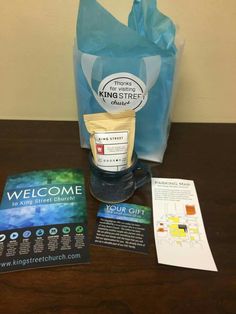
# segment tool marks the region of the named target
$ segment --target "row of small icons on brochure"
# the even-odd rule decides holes
[[[53,227],[49,229],[48,234],[52,236],[58,234],[58,228],[54,227]],[[43,236],[45,234],[45,230],[42,228],[36,230],[35,235],[39,237]],[[22,233],[23,238],[30,238],[32,234],[32,231],[28,230],[27,230]],[[68,226],[66,226],[62,228],[62,233],[64,234],[68,234],[71,232],[71,228]],[[19,237],[19,233],[17,232],[12,232],[9,237],[10,237],[11,240],[15,240]],[[83,231],[83,227],[79,225],[75,227],[75,232],[78,233],[82,233]],[[4,234],[0,234],[0,242],[3,242],[6,238],[7,236]]]

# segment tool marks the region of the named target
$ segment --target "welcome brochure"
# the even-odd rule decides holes
[[[85,263],[89,261],[88,246],[87,223],[87,215],[83,172],[77,169],[57,169],[49,170],[35,171],[9,176],[6,182],[0,207],[0,272],[5,272],[25,269],[68,264]]]

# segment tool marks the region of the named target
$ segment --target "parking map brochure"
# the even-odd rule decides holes
[[[96,245],[132,251],[142,253],[148,253],[148,230],[151,220],[151,208],[144,206],[133,204],[121,203],[119,204],[101,204],[98,211],[97,216],[96,228],[94,238],[92,243]]]
[[[6,272],[26,269],[69,264],[85,263],[89,261],[87,227],[87,215],[84,182],[84,177],[82,171],[75,169],[58,169],[50,170],[34,171],[15,175],[8,177],[3,194],[2,201],[0,207],[0,272]]]
[[[164,264],[183,267],[213,271],[217,270],[207,239],[197,195],[194,183],[192,180],[157,178],[152,178],[153,219],[155,240],[158,260],[159,263]]]

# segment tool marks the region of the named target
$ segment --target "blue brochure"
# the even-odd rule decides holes
[[[50,170],[34,171],[15,175],[8,177],[3,194],[0,210],[0,272],[5,272],[17,270],[67,264],[83,263],[89,261],[87,238],[87,216],[83,174],[80,170],[72,169],[61,169],[57,170]]]

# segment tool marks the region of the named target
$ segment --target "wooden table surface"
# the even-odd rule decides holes
[[[163,164],[151,164],[153,176],[190,179],[195,181],[204,222],[210,246],[219,272],[213,272],[173,267],[158,264],[156,256],[153,234],[151,231],[149,255],[147,255],[94,246],[90,246],[91,263],[86,265],[66,266],[30,270],[0,274],[0,314],[12,313],[23,314],[33,313],[43,314],[54,313],[65,314],[110,313],[114,314],[143,313],[208,313],[236,313],[236,236],[236,124],[173,124]],[[7,175],[26,171],[56,168],[79,168],[84,171],[87,185],[88,174],[87,151],[80,148],[77,122],[4,121],[0,121],[0,191],[2,192]],[[92,236],[99,203],[87,193],[87,198],[89,225],[89,236]],[[138,191],[129,201],[133,203],[151,206],[151,192],[149,184]]]

